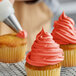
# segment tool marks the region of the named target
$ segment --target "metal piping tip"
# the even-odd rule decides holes
[[[3,22],[6,24],[16,32],[19,33],[17,32],[22,31],[22,28],[15,15],[14,14],[10,14],[12,15],[8,16],[8,18],[6,18]]]

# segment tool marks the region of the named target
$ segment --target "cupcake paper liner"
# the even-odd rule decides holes
[[[14,63],[22,61],[25,57],[26,46],[25,45],[23,46],[14,47],[10,47],[4,46],[5,47],[0,47],[0,62],[7,63]]]
[[[64,62],[63,60],[62,64],[64,67],[69,67],[76,66],[76,49],[72,50],[68,50],[64,51]]]
[[[75,60],[76,56],[76,44],[68,44],[66,45],[61,45],[59,46],[63,49],[64,53],[64,61],[62,62],[62,66],[67,67],[71,67],[76,66],[76,58]]]
[[[26,68],[27,76],[60,76],[60,73],[61,67],[55,69],[49,70],[37,70],[29,69],[27,66]]]

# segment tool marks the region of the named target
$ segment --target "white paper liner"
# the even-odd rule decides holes
[[[24,59],[26,50],[26,46],[21,46],[17,47],[1,47],[0,50],[0,62],[9,63],[15,63],[20,61]]]
[[[60,72],[61,68],[62,67],[54,69],[50,70],[35,70],[29,69],[27,66],[26,69],[27,76],[60,76]]]
[[[69,67],[76,66],[76,49],[72,50],[68,50],[64,51],[64,62],[63,60],[62,64],[64,67]]]

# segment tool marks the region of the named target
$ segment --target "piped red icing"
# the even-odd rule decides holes
[[[23,31],[19,31],[21,32],[17,33],[17,37],[24,38],[28,37],[27,36],[27,31],[26,33],[23,29]]]
[[[31,50],[32,51],[28,53],[26,58],[26,62],[30,64],[30,65],[37,66],[41,66],[54,65],[61,62],[61,60],[62,62],[64,58],[63,54],[63,50],[59,48],[59,46],[53,39],[53,38],[50,33],[46,32],[44,32],[43,28],[40,33],[36,36],[36,39],[33,44]]]
[[[76,31],[74,25],[75,24],[73,20],[74,19],[69,18],[71,17],[66,16],[64,12],[63,12],[59,18],[59,20],[54,22],[54,28],[52,32],[53,38],[58,44],[76,44]]]

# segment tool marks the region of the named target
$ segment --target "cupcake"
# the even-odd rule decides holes
[[[60,76],[61,64],[61,60],[62,62],[64,58],[63,54],[63,50],[59,48],[59,46],[52,38],[51,34],[47,32],[44,32],[43,28],[40,33],[36,36],[36,39],[33,44],[31,50],[27,55],[26,57],[26,61],[25,65],[27,76]]]
[[[26,38],[20,38],[16,36],[18,34],[6,34],[8,35],[4,35],[0,36],[0,62],[7,63],[14,63],[22,61],[25,57],[26,45]]]
[[[64,53],[64,62],[63,60],[62,64],[64,67],[69,67],[76,66],[76,58],[75,60],[76,56],[76,33],[74,25],[75,24],[73,20],[74,19],[69,18],[71,17],[66,16],[64,12],[63,12],[59,18],[59,20],[54,22],[54,28],[52,32],[53,39],[59,44],[61,45],[59,46],[63,49]]]

